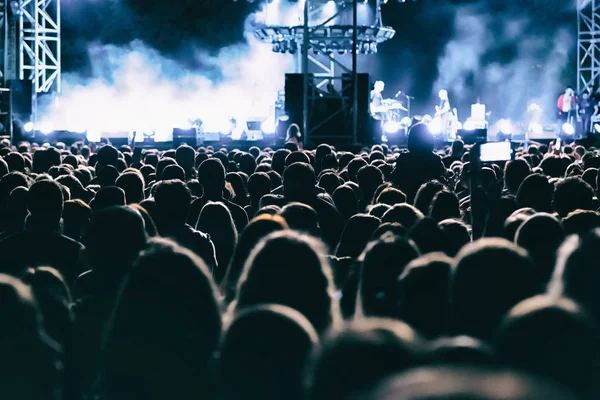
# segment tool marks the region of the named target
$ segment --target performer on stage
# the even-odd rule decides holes
[[[590,120],[591,122],[591,117],[594,112],[594,105],[593,101],[590,97],[590,94],[587,90],[582,93],[581,97],[578,102],[578,114],[580,118],[582,131],[585,134],[589,133],[591,129]]]
[[[573,89],[567,87],[566,92],[559,96],[557,104],[558,110],[559,120],[562,124],[567,123],[572,123],[572,119],[574,115],[576,106],[576,98]]]
[[[440,102],[438,106],[436,106],[436,113],[434,119],[438,118],[441,120],[443,128],[443,133],[446,140],[454,139],[454,133],[453,129],[455,116],[454,117],[453,111],[450,104],[447,91],[443,89],[439,91],[438,95]]]
[[[384,110],[382,93],[385,87],[385,83],[382,81],[378,81],[374,83],[374,88],[371,92],[371,101],[370,108],[373,118],[383,121],[387,120],[387,112]]]

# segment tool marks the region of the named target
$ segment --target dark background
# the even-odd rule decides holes
[[[417,108],[429,113],[435,99],[438,88],[447,88],[454,103],[458,105],[464,119],[469,107],[478,97],[498,114],[502,112],[516,118],[532,99],[549,106],[566,86],[576,84],[576,40],[577,30],[575,0],[422,0],[402,3],[391,0],[383,6],[384,23],[395,28],[397,33],[394,39],[380,46],[378,54],[361,63],[373,77],[387,82],[385,96],[391,97],[399,90],[410,92],[416,99]],[[64,72],[75,72],[83,77],[92,73],[93,60],[88,56],[87,45],[94,42],[124,46],[136,38],[188,69],[200,73],[213,73],[214,79],[219,79],[212,71],[205,71],[201,61],[191,56],[192,50],[199,48],[215,54],[223,47],[244,41],[244,20],[259,8],[258,2],[224,0],[62,0],[63,54]],[[446,55],[446,64],[440,63]]]

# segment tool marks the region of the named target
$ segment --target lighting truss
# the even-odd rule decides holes
[[[595,86],[599,84],[600,72],[600,0],[578,0],[578,46],[577,50],[578,56],[578,77],[577,88],[579,94],[584,90],[592,90]]]
[[[61,93],[61,35],[60,12],[60,0],[19,0],[19,79],[33,80],[33,112],[34,120],[37,120],[37,95],[41,93],[55,92]]]

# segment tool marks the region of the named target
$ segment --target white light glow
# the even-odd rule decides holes
[[[401,123],[399,123],[394,121],[390,121],[386,123],[385,122],[384,129],[385,133],[390,134],[394,134],[398,132],[402,127]]]
[[[277,127],[275,122],[273,118],[269,118],[261,124],[261,129],[264,134],[270,135],[275,134]]]
[[[530,123],[529,127],[529,131],[536,134],[540,134],[543,133],[543,128],[541,124],[537,123]]]
[[[429,131],[435,136],[437,136],[441,134],[443,130],[443,123],[441,119],[440,118],[436,118],[430,121],[428,125]]]
[[[40,132],[45,135],[51,134],[54,130],[51,123],[46,122],[41,124],[40,125]]]
[[[568,123],[565,123],[562,125],[562,129],[564,133],[568,135],[572,135],[575,133],[575,129],[573,125]]]
[[[101,132],[97,130],[88,130],[86,136],[86,137],[89,142],[98,143],[101,141]]]
[[[499,131],[503,134],[507,135],[511,135],[513,132],[513,127],[511,121],[506,119],[501,119],[498,124],[499,126]]]
[[[34,124],[32,122],[28,122],[24,124],[24,129],[26,133],[30,133],[32,132],[34,128]]]

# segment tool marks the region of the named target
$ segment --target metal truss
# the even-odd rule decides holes
[[[599,84],[600,72],[600,0],[578,0],[578,46],[577,50],[578,56],[578,74],[577,91],[580,93],[585,90],[591,90]]]
[[[60,12],[60,0],[19,0],[19,78],[33,80],[33,120],[37,121],[37,95],[41,93],[56,92],[61,93],[61,35]]]
[[[332,97],[325,89],[331,82],[340,100],[340,108],[320,121],[315,121],[305,115],[304,138],[316,139],[329,139],[319,133],[319,129],[341,114],[348,120],[356,107],[355,103],[348,86],[353,84],[354,80],[348,77],[356,74],[355,67],[345,55],[354,53],[354,40],[356,36],[356,54],[369,55],[376,54],[378,45],[394,37],[395,29],[383,25],[381,14],[381,0],[375,0],[375,15],[372,23],[368,25],[358,25],[355,17],[352,17],[353,25],[340,25],[337,21],[350,19],[338,18],[344,14],[352,13],[353,2],[360,0],[336,1],[339,6],[337,12],[324,20],[320,17],[328,1],[316,0],[305,0],[304,23],[298,26],[258,26],[255,31],[255,36],[262,41],[271,44],[274,52],[294,55],[296,60],[295,72],[305,74],[304,93],[306,97],[304,109],[305,114],[312,108],[311,104],[324,95]],[[354,134],[345,138],[356,141],[356,128]],[[312,121],[308,127],[307,118]],[[336,135],[335,139],[344,139]]]

